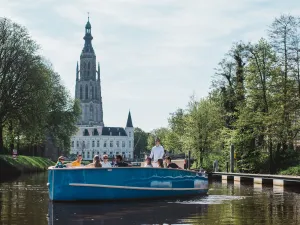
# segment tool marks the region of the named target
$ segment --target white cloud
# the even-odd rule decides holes
[[[64,82],[70,91],[74,94],[76,63],[79,59],[83,44],[84,26],[89,12],[92,25],[93,43],[97,58],[101,65],[102,93],[104,105],[104,117],[106,125],[123,125],[126,121],[128,109],[132,111],[134,124],[147,130],[157,127],[166,125],[168,115],[178,107],[185,107],[190,95],[195,91],[198,96],[205,96],[209,90],[211,77],[218,62],[226,51],[230,48],[233,41],[246,40],[254,41],[267,34],[265,30],[275,17],[283,13],[299,13],[300,8],[296,0],[292,0],[287,3],[279,0],[231,0],[230,2],[222,0],[207,1],[201,0],[153,0],[149,1],[135,0],[68,0],[64,1],[52,0],[0,0],[0,14],[9,17],[15,21],[27,26],[34,39],[42,46],[41,53],[53,63],[54,67],[61,75]]]

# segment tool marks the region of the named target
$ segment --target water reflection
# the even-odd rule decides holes
[[[172,199],[157,201],[143,201],[100,203],[55,203],[49,202],[47,186],[47,174],[41,174],[21,177],[13,182],[0,183],[0,224],[47,225],[65,225],[70,224],[74,225],[105,224],[195,224],[287,224],[300,224],[300,190],[290,190],[286,188],[279,190],[272,187],[237,184],[233,182],[223,183],[219,182],[210,184],[209,196],[200,197]]]
[[[63,203],[55,203],[49,202],[49,225],[74,224],[109,224],[113,225],[118,224],[129,224],[127,225],[136,224],[173,224],[184,219],[203,215],[207,213],[208,205],[206,204],[200,204],[196,206],[194,204],[186,205],[161,201],[146,201],[144,202],[135,202],[127,203],[123,202],[117,203]],[[182,200],[176,200],[180,202]]]

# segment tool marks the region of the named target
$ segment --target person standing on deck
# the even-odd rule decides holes
[[[152,148],[151,153],[149,157],[152,159],[153,157],[153,167],[158,167],[158,159],[162,159],[163,161],[164,153],[164,149],[162,145],[160,143],[160,139],[158,138],[156,138],[155,142],[155,146]]]

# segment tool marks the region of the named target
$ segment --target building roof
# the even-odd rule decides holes
[[[120,127],[103,127],[102,131],[102,135],[105,136],[127,136],[125,129]]]
[[[133,126],[130,110],[129,112],[127,122],[126,127],[133,127]]]

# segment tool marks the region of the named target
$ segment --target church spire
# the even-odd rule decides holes
[[[79,78],[79,71],[78,62],[77,60],[76,73],[76,79],[78,82]]]
[[[98,68],[97,75],[98,75],[97,79],[100,80],[100,63],[98,61]]]
[[[131,115],[130,110],[129,112],[127,122],[126,127],[133,127]]]
[[[85,53],[94,53],[94,51],[92,45],[92,40],[93,38],[91,32],[91,24],[89,20],[89,16],[88,19],[88,20],[85,27],[85,35],[83,39],[85,40],[84,48],[83,48],[82,52]]]

